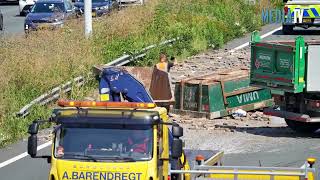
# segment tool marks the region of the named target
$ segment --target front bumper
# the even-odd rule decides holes
[[[305,18],[302,23],[299,23],[299,20],[298,23],[294,23],[294,21],[292,21],[288,20],[283,23],[283,25],[298,26],[309,26],[309,27],[313,26],[320,27],[320,18]]]
[[[295,121],[311,123],[320,122],[320,118],[311,118],[309,115],[305,114],[292,112],[279,110],[271,108],[267,108],[262,112],[266,115],[268,115],[278,117]]]
[[[37,23],[25,24],[24,28],[26,33],[31,31],[44,30],[55,30],[55,29],[63,27],[64,23],[62,22],[57,22],[53,23]]]
[[[99,10],[95,9],[92,9],[92,17],[99,17],[103,15],[108,13],[110,11],[107,9],[97,9]],[[77,15],[82,16],[84,14],[84,10],[82,9],[77,9],[76,12]]]

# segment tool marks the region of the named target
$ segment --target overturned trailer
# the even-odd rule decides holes
[[[273,102],[270,90],[268,89],[253,87],[249,86],[250,82],[249,75],[249,70],[245,69],[241,69],[237,70],[224,70],[202,76],[195,77],[184,79],[175,84],[175,101],[174,112],[182,114],[186,114],[198,116],[204,116],[210,119],[212,119],[230,115],[239,109],[247,111],[268,107],[272,106]]]

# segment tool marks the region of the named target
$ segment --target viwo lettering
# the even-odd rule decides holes
[[[237,96],[237,99],[239,104],[244,103],[250,102],[255,100],[259,99],[259,95],[257,91],[252,92],[243,94]]]
[[[125,173],[113,172],[115,173],[109,172],[72,172],[68,174],[69,173],[65,171],[62,178],[64,180],[105,180],[140,180],[141,178],[141,174],[143,173]]]

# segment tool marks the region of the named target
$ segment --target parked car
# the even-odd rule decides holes
[[[3,15],[0,9],[0,29],[2,32],[3,28]]]
[[[19,12],[20,16],[24,16],[28,14],[30,11],[30,10],[34,4],[35,4],[36,0],[19,0]]]
[[[70,0],[38,0],[34,5],[31,10],[29,14],[26,17],[24,25],[25,31],[26,33],[32,30],[45,29],[53,29],[58,28],[63,26],[65,21],[66,20],[70,17],[75,14],[74,8]]]
[[[16,3],[20,0],[0,0],[1,5],[3,3],[11,3],[9,4],[13,3]]]
[[[116,9],[120,6],[119,5],[118,1],[114,0],[92,0],[92,16],[94,17],[98,17],[108,13],[111,12],[112,9]],[[77,15],[81,16],[84,12],[84,0],[76,0],[75,4],[74,4]]]

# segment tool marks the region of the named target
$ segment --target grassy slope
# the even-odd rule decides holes
[[[21,37],[6,39],[0,39],[0,125],[0,147],[25,135],[29,123],[35,118],[41,117],[46,118],[50,113],[50,109],[46,107],[37,107],[32,111],[32,115],[23,120],[13,116],[19,109],[36,97],[57,85],[67,81],[74,77],[84,74],[90,70],[93,64],[99,64],[108,62],[121,55],[125,52],[134,52],[148,45],[176,37],[180,37],[184,39],[173,46],[162,49],[158,48],[150,52],[145,59],[136,62],[135,65],[153,65],[157,59],[160,51],[164,51],[181,59],[207,49],[212,46],[218,47],[230,40],[259,28],[261,24],[259,12],[262,7],[271,6],[268,0],[262,0],[262,4],[255,6],[248,6],[240,0],[149,0],[147,5],[143,7],[132,7],[113,14],[94,23],[94,37],[90,40],[84,40],[83,35],[83,20],[73,20],[64,28],[58,31],[51,32],[47,31],[37,32],[27,38]],[[72,93],[71,98],[80,98],[97,86],[94,82]]]

